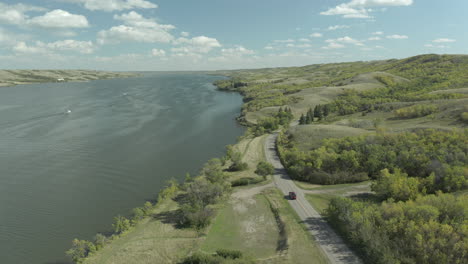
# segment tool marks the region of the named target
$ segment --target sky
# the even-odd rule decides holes
[[[350,61],[362,61],[403,58],[426,53],[449,54],[468,54],[468,1],[464,0],[239,0],[24,0],[0,0],[0,69],[85,69],[131,71],[213,70],[297,66],[322,63]]]

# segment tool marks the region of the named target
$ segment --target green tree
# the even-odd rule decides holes
[[[395,170],[394,174],[390,173],[388,169],[382,170],[380,175],[374,183],[372,184],[371,188],[380,198],[387,199],[391,198],[397,201],[406,201],[411,199],[415,199],[419,193],[418,189],[419,183],[418,179],[414,178],[409,178],[407,174],[403,173],[398,169]]]
[[[274,167],[269,163],[264,161],[260,161],[257,166],[257,168],[255,171],[255,173],[266,178],[267,175],[271,175],[274,174]]]
[[[72,246],[67,252],[66,250],[66,255],[70,257],[74,263],[81,263],[88,255],[96,250],[94,244],[89,241],[84,240],[74,239],[72,242]]]
[[[114,223],[112,224],[114,231],[116,234],[120,234],[130,229],[131,225],[130,222],[131,221],[126,218],[120,215],[114,217]]]

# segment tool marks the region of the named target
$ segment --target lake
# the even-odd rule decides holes
[[[234,120],[239,113],[242,102],[240,94],[217,91],[211,83],[223,77],[185,73],[143,73],[142,77],[74,83],[35,84],[0,88],[0,263],[67,263],[64,252],[70,247],[72,238],[90,239],[98,232],[110,231],[113,217],[119,214],[127,215],[131,208],[143,205],[146,200],[154,199],[170,178],[182,180],[187,172],[195,174],[208,159],[223,155],[227,144],[233,144],[244,131]]]

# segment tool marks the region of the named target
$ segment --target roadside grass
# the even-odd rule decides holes
[[[369,132],[363,129],[344,126],[334,125],[330,125],[312,124],[310,125],[300,125],[292,127],[287,131],[292,134],[294,143],[295,142],[299,149],[304,150],[310,150],[316,148],[320,146],[323,139],[330,138],[337,138],[349,136],[355,136],[363,134]]]
[[[325,185],[313,184],[305,182],[294,180],[293,180],[296,185],[300,188],[304,190],[310,190],[314,191],[325,190],[346,190],[348,191],[358,189],[356,188],[361,188],[369,185],[370,181],[367,181],[356,183],[339,184],[333,185]]]
[[[219,211],[204,241],[201,246],[201,250],[209,253],[213,253],[218,249],[224,249],[239,250],[248,255],[258,258],[267,258],[276,254],[276,250],[279,233],[274,216],[265,197],[260,194],[251,199],[241,200],[233,200]]]
[[[304,264],[313,263],[322,264],[329,263],[328,259],[317,245],[305,226],[301,221],[296,213],[288,203],[283,194],[277,188],[271,188],[262,193],[268,200],[273,210],[276,210],[278,218],[277,221],[282,223],[282,235],[283,239],[286,238],[287,249],[285,249],[283,244],[283,250],[277,252],[278,254],[267,259],[259,259],[257,263],[292,264]]]
[[[262,176],[255,174],[255,172],[257,165],[260,161],[265,161],[264,146],[264,142],[266,138],[266,134],[262,136],[253,138],[244,139],[233,147],[242,154],[242,161],[248,163],[248,169],[243,171],[231,172],[226,172],[231,182],[243,178],[249,178],[257,182],[261,182],[264,180]]]
[[[143,220],[139,223],[127,233],[114,240],[96,253],[86,259],[83,263],[88,264],[104,264],[111,263],[115,264],[119,263],[126,264],[133,263],[137,264],[152,263],[175,263],[197,249],[202,241],[195,230],[191,229],[179,229],[175,227],[173,216],[178,207],[177,203],[171,199],[166,199],[154,210],[153,217],[149,217]]]
[[[325,211],[328,207],[329,203],[333,197],[335,197],[338,195],[326,193],[321,193],[319,194],[306,194],[305,197],[314,208],[318,212],[323,215]]]

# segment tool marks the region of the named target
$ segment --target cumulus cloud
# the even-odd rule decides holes
[[[159,57],[163,57],[167,54],[166,53],[165,51],[161,49],[155,49],[157,48],[153,49],[152,48],[151,54],[154,56]]]
[[[150,1],[140,0],[68,0],[68,2],[77,3],[81,4],[87,9],[95,11],[98,10],[109,12],[112,11],[119,11],[131,9],[151,9],[159,7]]]
[[[123,25],[115,26],[109,29],[98,32],[98,44],[106,44],[110,43],[113,44],[125,41],[135,42],[156,43],[169,43],[175,38],[168,32],[176,27],[176,26],[159,24],[154,20],[145,18],[136,12],[132,11],[128,13],[120,15],[115,15],[113,19],[123,21]]]
[[[350,2],[341,4],[320,13],[322,15],[340,15],[345,18],[370,18],[370,12],[375,11],[371,8],[381,8],[399,6],[408,6],[413,4],[413,0],[351,0]]]
[[[45,9],[41,7],[38,7],[29,5],[19,4],[9,5],[2,3],[0,3],[0,22],[8,24],[13,24],[17,25],[24,24],[28,18],[28,16],[24,13],[28,12],[37,11],[45,11]]]
[[[386,38],[391,39],[408,39],[408,36],[404,35],[400,35],[396,34],[394,35],[390,35],[386,36]]]
[[[234,56],[249,55],[254,54],[254,51],[239,45],[233,48],[222,49],[221,51],[223,55]]]
[[[368,38],[369,41],[376,41],[381,40],[381,38],[377,36],[372,37]]]
[[[264,49],[267,50],[272,50],[275,48],[273,46],[269,45],[267,46],[265,46]]]
[[[443,38],[439,38],[434,40],[431,42],[438,43],[449,43],[457,41],[454,39]]]
[[[190,39],[186,38],[180,38],[174,41],[175,44],[179,45],[183,45],[183,47],[175,48],[172,49],[173,52],[184,53],[207,53],[211,51],[212,49],[221,47],[222,46],[217,39],[204,36],[199,36]]]
[[[328,42],[330,43],[326,46],[322,47],[322,49],[340,49],[346,47],[342,44],[341,44],[334,42]]]
[[[330,31],[331,31],[335,30],[340,29],[350,28],[350,26],[346,25],[333,25],[335,26],[330,26],[326,29]]]
[[[28,24],[42,27],[47,28],[83,28],[90,27],[86,17],[82,15],[76,15],[60,9],[57,9],[52,11],[48,12],[42,16],[38,16],[33,18],[28,21]]]
[[[377,32],[373,32],[372,35],[383,35],[383,32],[381,31],[375,31]]]
[[[182,32],[179,34],[183,37],[189,37],[190,35],[190,33],[188,32]]]
[[[293,43],[296,41],[292,39],[287,39],[285,40],[274,40],[275,43]]]
[[[321,33],[313,33],[308,36],[315,38],[319,38],[323,36],[323,34]]]
[[[54,42],[47,43],[39,41],[35,41],[35,45],[27,45],[24,41],[19,42],[13,47],[13,51],[17,53],[40,54],[45,53],[49,53],[55,51],[69,51],[76,52],[84,54],[90,54],[94,52],[94,44],[90,41],[80,41],[69,39],[65,40],[62,40]]]
[[[352,38],[348,36],[344,36],[346,37],[343,37],[335,39],[329,39],[325,41],[328,43],[338,43],[349,44],[353,44],[357,46],[363,46],[364,44],[360,41]]]

